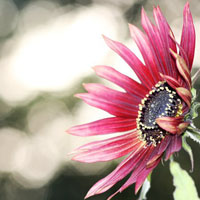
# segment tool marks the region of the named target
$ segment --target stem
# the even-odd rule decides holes
[[[200,70],[199,68],[192,78],[192,85],[194,85],[200,75]]]

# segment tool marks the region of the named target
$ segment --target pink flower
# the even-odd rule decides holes
[[[107,45],[125,60],[137,75],[141,83],[137,82],[125,75],[108,66],[96,66],[94,69],[97,75],[114,83],[124,89],[124,92],[117,91],[100,84],[85,84],[84,86],[88,93],[78,94],[76,96],[82,99],[88,104],[106,111],[114,116],[112,117],[73,127],[67,131],[71,134],[84,137],[87,136],[109,134],[117,132],[126,132],[118,136],[100,141],[93,142],[82,146],[77,149],[73,160],[89,163],[107,161],[112,160],[127,155],[114,171],[98,182],[90,189],[85,198],[105,192],[131,172],[131,174],[129,178],[113,196],[117,193],[122,191],[135,182],[135,192],[137,193],[147,176],[159,163],[165,152],[165,160],[168,160],[171,155],[181,149],[182,145],[182,134],[189,124],[184,118],[191,106],[191,79],[190,74],[192,67],[195,45],[195,32],[193,22],[188,3],[185,4],[183,15],[184,18],[183,23],[182,35],[180,44],[177,43],[171,30],[159,7],[154,8],[153,12],[156,25],[153,25],[146,15],[144,9],[142,9],[142,26],[145,32],[145,34],[133,25],[129,25],[131,35],[140,50],[144,60],[144,65],[127,47],[120,43],[104,37]]]

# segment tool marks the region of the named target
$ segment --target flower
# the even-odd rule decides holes
[[[117,136],[107,139],[90,143],[77,148],[75,156],[71,159],[88,163],[112,160],[127,155],[114,171],[98,182],[90,189],[85,198],[102,193],[106,191],[131,172],[131,175],[121,188],[108,199],[110,199],[116,194],[122,191],[135,182],[135,192],[137,193],[147,176],[159,163],[164,154],[167,161],[174,152],[178,152],[182,146],[182,134],[189,124],[183,117],[189,112],[191,104],[191,79],[190,74],[192,67],[195,45],[195,31],[191,14],[189,8],[189,3],[186,3],[183,13],[183,24],[181,40],[180,44],[176,41],[172,31],[158,6],[154,8],[153,13],[155,21],[155,25],[150,21],[143,8],[141,14],[141,21],[145,34],[133,25],[129,25],[131,35],[138,47],[143,57],[144,64],[125,46],[104,36],[106,44],[124,59],[138,76],[140,83],[108,66],[95,66],[94,69],[97,75],[114,83],[124,89],[124,92],[114,90],[101,84],[83,84],[88,93],[77,94],[76,96],[82,99],[88,104],[106,111],[114,116],[112,117],[73,127],[67,131],[71,134],[84,137],[87,136],[109,134],[117,132],[122,132],[121,136]]]

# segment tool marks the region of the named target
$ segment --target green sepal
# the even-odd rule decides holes
[[[200,106],[200,103],[198,102],[194,102],[191,107],[190,114],[192,118],[193,119],[197,117],[198,117],[198,111],[197,111]]]
[[[194,88],[191,89],[192,97],[192,102],[194,102],[195,101],[197,96],[196,89]]]
[[[175,190],[173,194],[174,200],[200,200],[198,196],[198,194],[193,180],[186,171],[182,169],[178,163],[172,160],[170,162],[170,171],[173,177],[173,181],[175,188]]]
[[[199,132],[195,132],[192,127],[190,131],[190,128],[187,128],[189,129],[185,131],[185,135],[188,137],[189,137],[194,141],[200,144],[200,133]]]
[[[148,198],[146,196],[151,186],[151,173],[150,173],[144,182],[142,186],[142,187],[139,198],[137,199],[140,200],[145,200]]]

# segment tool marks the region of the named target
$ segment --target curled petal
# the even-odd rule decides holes
[[[178,135],[182,133],[186,129],[189,124],[190,123],[182,121],[185,119],[182,117],[161,117],[156,119],[156,123],[163,129],[172,134],[178,134]]]
[[[189,124],[189,122],[182,122],[184,123],[180,123],[178,127],[178,128],[181,134],[182,133],[183,133],[188,126]]]
[[[176,91],[181,98],[185,101],[189,108],[190,108],[191,105],[191,101],[192,97],[191,92],[187,89],[183,87],[179,87],[175,89],[177,90]]]
[[[176,90],[177,87],[181,87],[181,84],[174,78],[173,77],[161,74],[162,78],[174,89]]]
[[[188,66],[186,64],[185,60],[180,56],[172,50],[170,49],[173,56],[175,57],[176,61],[176,65],[179,72],[187,84],[188,88],[192,87],[191,86],[191,76]]]
[[[166,82],[174,89],[183,100],[183,102],[184,100],[190,109],[191,104],[191,100],[192,96],[190,91],[187,89],[181,86],[181,84],[175,79],[169,76],[165,75],[162,75],[161,73],[161,75]]]

